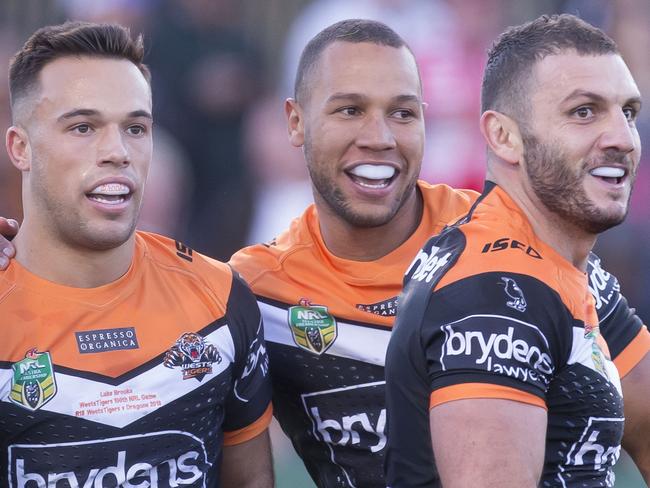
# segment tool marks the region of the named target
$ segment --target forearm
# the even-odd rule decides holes
[[[238,445],[224,447],[221,475],[221,487],[226,488],[273,488],[274,481],[270,440],[268,430],[266,430],[256,437]]]

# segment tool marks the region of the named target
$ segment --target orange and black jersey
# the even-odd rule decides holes
[[[465,212],[474,197],[472,192],[456,191],[444,185],[431,186],[421,182],[418,186],[425,201],[422,221],[412,236],[396,250],[374,262],[359,262],[337,258],[328,251],[321,236],[316,208],[312,206],[270,245],[257,245],[242,250],[234,255],[230,263],[244,278],[256,294],[263,318],[271,368],[274,413],[319,487],[385,487],[383,472],[386,412],[384,406],[384,358],[405,269],[412,257],[431,234],[442,229],[446,223]]]
[[[619,374],[609,354],[608,341],[622,370],[629,371],[650,349],[649,333],[627,307],[615,280],[600,268],[598,259],[592,255],[587,277],[535,236],[524,214],[500,188],[488,182],[484,193],[467,216],[429,241],[410,264],[386,361],[387,400],[390,432],[387,457],[387,483],[393,487],[438,486],[429,436],[429,409],[443,403],[464,398],[503,398],[539,406],[548,410],[546,454],[541,486],[613,487],[612,467],[619,455],[624,420]],[[605,336],[599,334],[599,321],[590,288],[597,293]]]
[[[418,186],[424,201],[422,221],[412,236],[393,252],[373,262],[357,262],[338,258],[329,252],[322,240],[316,208],[312,206],[271,244],[248,247],[232,256],[231,265],[241,273],[255,293],[263,316],[274,392],[274,411],[284,431],[290,438],[316,484],[321,487],[385,487],[383,468],[386,440],[384,360],[405,271],[415,254],[430,237],[467,212],[477,196],[475,192],[454,190],[444,185],[430,185],[419,181]],[[623,350],[641,329],[641,324],[630,311],[620,293],[616,279],[598,268],[593,289],[602,296],[602,311],[608,313],[609,330]],[[629,355],[629,365],[639,360],[635,351]]]
[[[0,485],[9,487],[52,486],[59,488],[83,486],[105,487],[112,486],[218,486],[222,446],[241,443],[265,431],[270,420],[270,384],[260,316],[253,296],[241,279],[226,265],[200,255],[181,244],[159,236],[138,232],[133,263],[126,275],[115,282],[95,289],[68,288],[36,277],[14,261],[0,276],[0,321],[3,330],[0,363]]]

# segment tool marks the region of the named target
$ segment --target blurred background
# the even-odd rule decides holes
[[[291,96],[299,54],[310,38],[327,25],[345,18],[368,18],[383,21],[400,33],[412,47],[420,66],[426,102],[427,144],[421,177],[428,181],[481,190],[484,172],[484,146],[478,128],[481,73],[490,42],[507,26],[524,22],[544,13],[573,13],[606,30],[617,41],[644,97],[650,98],[650,0],[94,0],[3,0],[0,4],[0,71],[5,79],[9,58],[34,30],[44,25],[74,20],[119,22],[145,35],[146,61],[152,70],[156,127],[154,157],[139,227],[180,239],[199,251],[225,261],[243,245],[270,240],[313,200],[301,151],[288,144],[283,107],[284,99]],[[621,280],[623,292],[645,322],[650,315],[650,150],[645,151],[627,222],[602,236],[596,248],[606,268]],[[274,425],[274,452],[278,487],[314,487],[287,440]],[[21,219],[20,178],[4,151],[0,151],[0,215]],[[646,486],[626,456],[618,464],[616,487],[639,488]],[[0,83],[0,126],[10,126],[7,82]],[[643,145],[650,148],[650,109],[646,108],[638,123]]]

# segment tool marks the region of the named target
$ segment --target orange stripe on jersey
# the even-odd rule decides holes
[[[270,404],[265,411],[257,420],[245,427],[236,431],[224,432],[224,446],[228,446],[237,445],[247,441],[256,437],[269,427],[272,417],[272,404]]]
[[[418,187],[425,202],[421,222],[410,238],[392,252],[376,260],[365,262],[343,259],[333,255],[327,248],[321,235],[316,206],[310,206],[299,219],[294,220],[289,229],[268,245],[259,244],[245,248],[233,255],[230,263],[245,279],[255,294],[289,304],[297,304],[304,297],[314,305],[327,304],[329,313],[341,318],[391,327],[395,316],[369,313],[363,310],[363,305],[382,304],[400,294],[405,270],[426,240],[468,212],[478,194],[468,190],[456,190],[444,185],[430,185],[420,180]]]
[[[594,325],[599,324],[593,299],[587,288],[587,276],[549,246],[537,237],[525,214],[500,187],[495,186],[486,196],[474,213],[470,222],[459,227],[466,236],[466,247],[456,264],[445,274],[437,285],[436,290],[455,282],[476,274],[476,270],[486,273],[493,272],[503,272],[524,273],[538,279],[556,291],[573,317],[587,324]]]
[[[646,327],[644,326],[637,335],[621,353],[616,358],[614,362],[619,372],[621,379],[631,371],[644,357],[650,350],[650,333]]]
[[[548,410],[544,400],[532,394],[513,388],[499,385],[482,383],[464,383],[441,388],[432,392],[430,398],[429,409],[448,402],[465,399],[483,399],[487,398],[510,400],[537,406]]]

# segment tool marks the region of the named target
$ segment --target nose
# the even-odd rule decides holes
[[[111,124],[103,128],[103,132],[99,142],[98,153],[98,164],[112,164],[118,166],[125,166],[129,164],[129,154],[127,146],[125,143],[125,136],[120,127]]]
[[[622,153],[629,153],[633,151],[637,148],[638,134],[635,126],[631,124],[624,114],[621,110],[615,110],[613,114],[607,118],[606,125],[600,139],[601,150],[615,150]]]
[[[356,139],[357,146],[377,151],[389,150],[396,147],[396,142],[394,134],[383,113],[368,113],[364,118]]]

